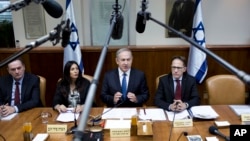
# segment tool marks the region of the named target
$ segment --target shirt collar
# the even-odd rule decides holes
[[[120,77],[123,76],[123,73],[126,73],[128,77],[130,74],[131,69],[130,68],[127,72],[123,72],[120,68],[118,68],[118,72]]]
[[[13,84],[14,84],[16,83],[14,82],[19,82],[20,86],[22,84],[24,76],[18,81],[15,81],[17,80],[13,79]]]
[[[174,82],[176,80],[180,80],[181,81],[182,80],[182,76],[178,79],[177,79],[173,77]]]

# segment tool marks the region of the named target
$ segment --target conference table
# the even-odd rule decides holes
[[[34,136],[39,133],[46,133],[47,129],[47,125],[48,124],[67,124],[68,128],[74,126],[74,122],[64,123],[56,121],[57,115],[58,117],[58,112],[49,107],[44,108],[36,108],[17,114],[13,119],[6,121],[0,121],[0,134],[6,138],[6,141],[19,141],[23,139],[23,135],[22,126],[24,122],[32,122],[32,132]],[[213,105],[212,108],[219,114],[218,118],[211,120],[193,120],[193,127],[176,127],[172,128],[171,141],[176,141],[179,137],[179,141],[187,141],[187,139],[184,135],[180,136],[183,132],[187,132],[189,136],[190,135],[200,135],[204,141],[205,141],[205,137],[215,136],[210,134],[208,130],[210,126],[214,125],[214,121],[227,121],[231,124],[241,124],[241,118],[235,114],[228,105]],[[109,132],[104,132],[103,137],[104,141],[168,141],[170,134],[170,130],[172,126],[172,122],[168,120],[166,115],[167,120],[161,121],[153,121],[152,127],[153,131],[153,136],[141,136],[119,137],[110,137]],[[49,136],[48,141],[69,141],[73,140],[73,134],[67,135],[63,133],[50,133]],[[51,113],[52,117],[49,117],[48,123],[46,124],[43,124],[39,115],[43,112],[47,112]],[[95,107],[90,110],[90,115],[100,115],[103,111],[104,107]],[[229,127],[219,128],[219,131],[229,137],[230,132]],[[225,140],[219,137],[218,137],[219,140]],[[78,119],[78,124],[80,119],[81,115]]]

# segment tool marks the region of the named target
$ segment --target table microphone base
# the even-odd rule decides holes
[[[76,130],[77,132],[77,126],[74,126],[70,128],[71,129],[67,131],[66,134],[74,134],[75,132]]]

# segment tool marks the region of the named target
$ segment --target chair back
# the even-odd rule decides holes
[[[246,97],[245,92],[245,85],[240,79],[233,75],[223,74],[225,75],[217,75],[210,77],[207,80],[206,78],[205,84],[207,89],[208,95],[208,104],[213,105],[220,105],[245,104]]]
[[[158,89],[159,81],[160,77],[162,77],[168,74],[161,74],[163,75],[159,75],[156,79],[156,91]]]
[[[42,103],[45,108],[46,106],[46,97],[45,99],[46,91],[46,80],[43,76],[37,75],[39,77],[40,81],[40,98]]]

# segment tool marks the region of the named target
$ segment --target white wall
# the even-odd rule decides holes
[[[250,11],[250,0],[202,0],[203,19],[205,28],[206,42],[207,45],[243,45],[250,44],[250,19],[249,15]],[[129,1],[131,11],[130,16],[129,35],[130,45],[180,45],[187,44],[187,42],[179,38],[165,38],[165,29],[152,21],[147,21],[146,29],[144,33],[140,34],[135,31],[136,14],[140,10],[141,0],[126,0]],[[80,41],[81,45],[87,46],[91,46],[90,18],[89,14],[90,4],[90,0],[72,0],[74,3],[76,22],[79,31]],[[22,10],[12,12],[13,16],[15,35],[16,39],[20,40],[21,46],[24,46],[35,40],[33,39],[27,40],[25,37]],[[153,18],[165,23],[166,0],[149,0],[148,8],[147,11],[150,12]],[[51,18],[45,11],[45,16],[47,33],[53,29],[61,20],[61,18],[57,19]],[[55,0],[62,5],[61,6],[65,9],[65,0]],[[49,41],[40,46],[53,46]],[[61,46],[60,42],[57,46]],[[12,2],[15,0],[11,0]]]

